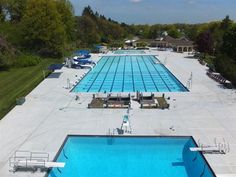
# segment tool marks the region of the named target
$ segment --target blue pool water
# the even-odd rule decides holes
[[[113,52],[115,53],[113,54],[144,54],[146,53],[142,50],[118,50]]]
[[[65,167],[60,169],[54,168],[50,171],[48,177],[201,177],[215,177],[214,173],[213,173],[203,157],[199,152],[191,152],[188,147],[195,147],[195,143],[191,137],[122,137],[109,137],[75,136],[69,136],[66,142],[62,148],[56,160],[57,161],[66,163]]]
[[[94,69],[89,72],[79,83],[73,90],[75,92],[134,92],[138,91],[143,92],[183,92],[188,91],[175,76],[163,65],[159,63],[157,65],[158,59],[154,56],[130,56],[108,56],[102,57]]]

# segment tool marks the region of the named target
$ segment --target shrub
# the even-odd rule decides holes
[[[29,55],[23,55],[19,56],[16,60],[15,65],[17,67],[25,67],[34,66],[40,63],[41,60],[40,57]]]
[[[59,58],[63,56],[62,51],[52,49],[46,48],[41,48],[38,52],[38,53],[41,57],[48,58],[46,57],[53,58]]]
[[[10,60],[11,56],[8,54],[4,54],[0,52],[0,70],[6,70],[10,67],[11,63],[11,58]]]
[[[217,71],[221,73],[225,78],[229,80],[235,85],[236,83],[236,65],[235,61],[225,54],[220,54],[215,58],[214,63],[215,66]]]
[[[12,47],[10,43],[5,39],[6,38],[0,35],[0,70],[3,70],[8,68],[13,62],[17,52],[16,53],[16,49]]]

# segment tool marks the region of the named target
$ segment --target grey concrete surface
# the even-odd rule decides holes
[[[0,177],[43,177],[46,173],[38,172],[33,173],[27,172],[19,172],[13,173],[9,171],[8,158],[17,150],[41,151],[49,153],[51,161],[59,149],[63,141],[68,134],[106,135],[109,129],[120,128],[122,121],[122,116],[125,110],[117,109],[87,109],[87,105],[91,100],[92,94],[80,94],[80,99],[76,101],[75,98],[76,94],[65,88],[67,84],[68,77],[71,82],[75,82],[80,75],[89,70],[70,69],[65,67],[60,71],[55,72],[63,72],[57,77],[47,78],[32,91],[26,98],[26,102],[21,106],[17,106],[6,115],[0,122]],[[170,110],[143,110],[139,108],[137,104],[133,103],[131,113],[132,135],[182,135],[193,136],[196,141],[200,139],[201,143],[212,144],[215,137],[221,142],[223,137],[230,145],[230,152],[224,155],[214,154],[204,155],[216,174],[236,174],[236,91],[222,88],[218,83],[209,78],[206,74],[206,67],[199,64],[196,59],[188,58],[186,54],[181,54],[172,52],[156,51],[150,51],[150,54],[158,55],[158,57],[173,74],[185,85],[192,71],[193,79],[192,87],[188,93],[165,93],[165,95],[170,97]],[[96,61],[100,59],[99,55],[93,55],[92,58]],[[163,93],[155,93],[160,95]]]

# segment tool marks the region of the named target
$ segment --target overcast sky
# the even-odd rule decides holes
[[[232,19],[236,21],[236,0],[71,0],[72,4],[73,4],[76,15],[81,15],[82,10],[85,6],[90,5],[94,11],[98,11],[99,13],[111,18],[115,20],[120,22],[124,22],[130,24],[154,24],[159,23],[163,24],[174,23],[199,23],[206,22],[223,19],[227,14]]]

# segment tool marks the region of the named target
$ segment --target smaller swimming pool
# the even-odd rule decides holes
[[[64,142],[55,160],[59,162],[65,162],[65,168],[54,168],[49,172],[48,177],[158,177],[156,176],[165,177],[216,177],[210,167],[201,153],[197,152],[191,152],[188,148],[197,146],[192,137],[163,137],[141,136],[140,137],[134,136],[68,136]]]
[[[115,53],[113,54],[144,54],[146,53],[142,50],[118,50],[113,52]]]

